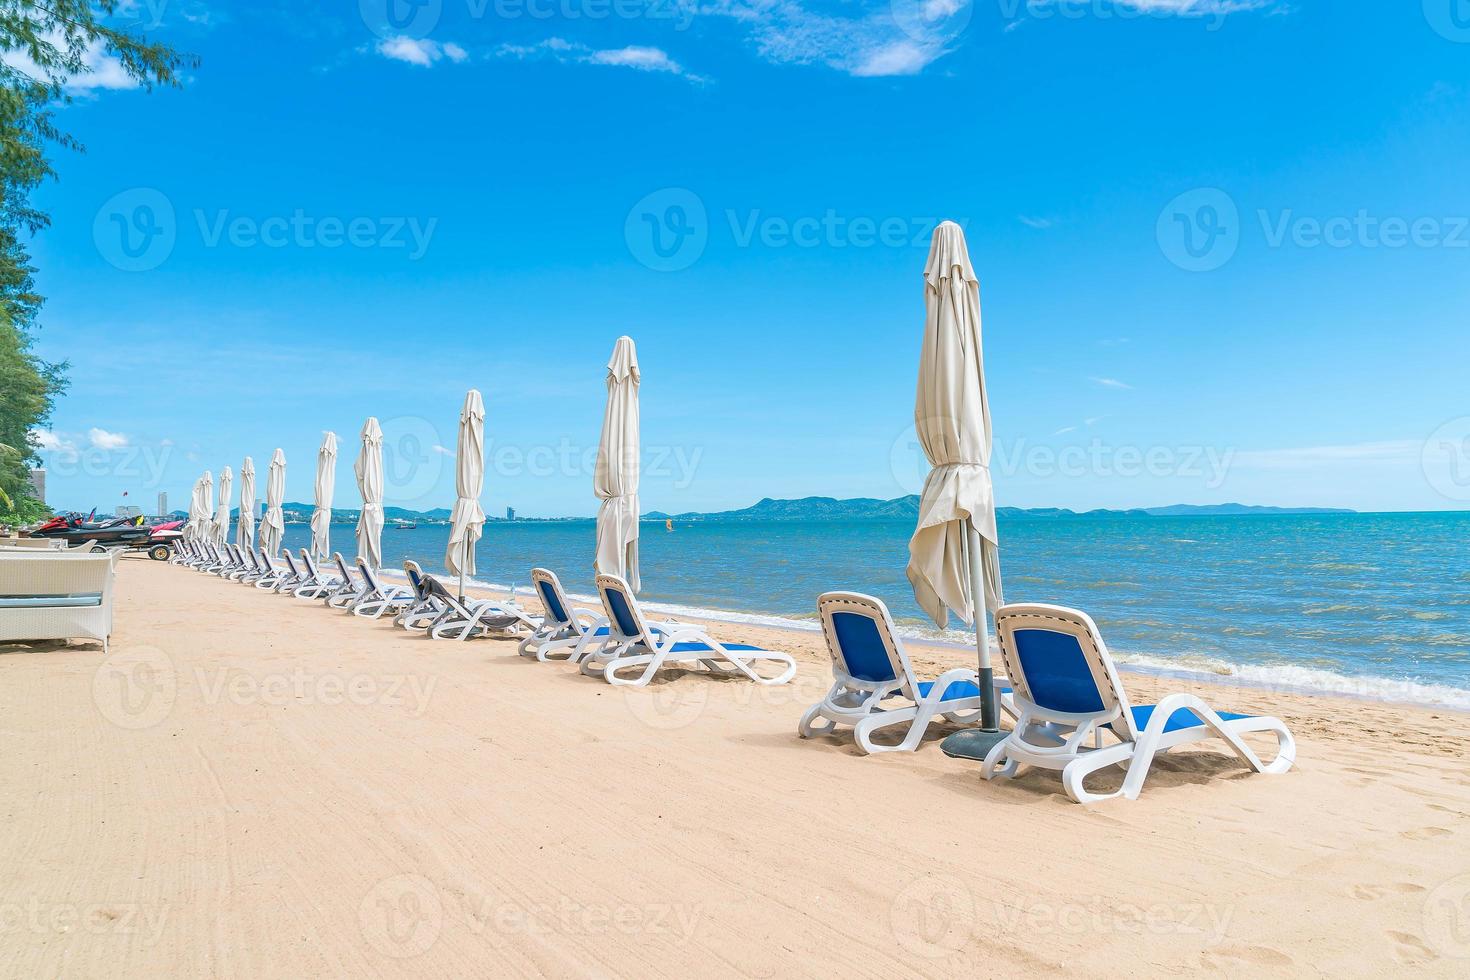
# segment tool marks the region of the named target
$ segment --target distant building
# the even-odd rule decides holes
[[[157,509],[156,514],[159,516],[166,516],[168,513],[167,500],[167,492],[161,492],[158,494]]]
[[[30,470],[30,480],[34,495],[37,500],[44,504],[46,501],[46,470],[43,468],[34,468]]]
[[[142,508],[132,505],[122,505],[117,508],[115,516],[121,518],[134,518],[142,516]]]
[[[508,506],[506,509],[506,521],[515,521],[515,512],[514,508]]]

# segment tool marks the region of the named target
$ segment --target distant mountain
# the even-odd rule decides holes
[[[643,520],[657,521],[668,520],[726,522],[817,521],[826,520],[915,520],[918,515],[919,496],[910,495],[889,500],[870,498],[837,499],[828,497],[809,497],[792,500],[763,499],[753,506],[744,509],[711,513],[689,512],[673,515],[655,511],[643,514]],[[1101,509],[1079,512],[1063,508],[1028,508],[1002,507],[997,509],[998,516],[1004,518],[1079,519],[1114,518],[1146,518],[1158,516],[1226,516],[1260,514],[1315,514],[1354,513],[1354,511],[1319,508],[1281,508],[1230,503],[1218,505],[1177,505],[1165,507],[1118,510]]]
[[[405,520],[429,523],[447,522],[451,518],[452,510],[445,508],[436,508],[426,511],[417,511],[395,506],[384,506],[384,515],[387,520]],[[309,522],[310,516],[315,509],[314,504],[301,502],[283,502],[282,509],[286,523],[302,523]],[[360,509],[332,508],[332,524],[356,524],[360,515]],[[238,519],[238,508],[234,508],[231,513],[233,519]],[[491,516],[490,520],[497,520]]]

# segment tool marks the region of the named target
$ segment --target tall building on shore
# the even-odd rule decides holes
[[[514,508],[508,506],[506,509],[506,521],[515,521],[515,512]]]
[[[35,498],[40,502],[44,504],[46,501],[46,470],[43,468],[34,468],[29,471],[30,481]]]
[[[168,515],[167,502],[167,492],[160,492],[158,495],[156,514],[161,517]]]

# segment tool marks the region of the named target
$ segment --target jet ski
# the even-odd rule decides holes
[[[62,538],[71,546],[76,546],[90,541],[94,543],[91,551],[100,553],[112,549],[130,549],[148,550],[151,557],[167,560],[169,545],[165,539],[155,542],[153,533],[166,526],[148,527],[142,517],[108,519],[100,521],[93,520],[95,510],[85,517],[77,513],[58,515],[27,532],[26,537]],[[155,543],[164,548],[161,556],[155,553]],[[171,522],[170,527],[177,527],[179,522]]]

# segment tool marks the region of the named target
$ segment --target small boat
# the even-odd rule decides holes
[[[392,523],[392,528],[398,530],[403,530],[416,529],[418,525],[415,521],[400,519],[394,519]]]
[[[671,519],[666,519],[666,531],[673,531],[674,529],[673,523]]]

